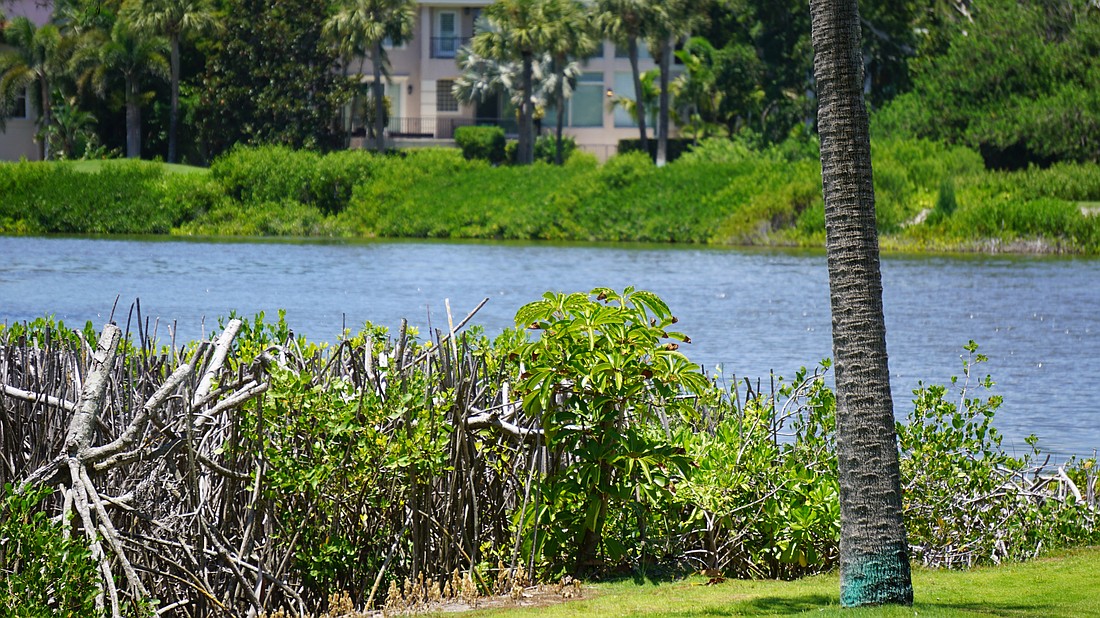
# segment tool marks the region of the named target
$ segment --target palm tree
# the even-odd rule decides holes
[[[63,37],[56,26],[49,24],[38,27],[26,17],[19,16],[13,19],[4,30],[5,39],[11,49],[0,53],[0,117],[22,93],[27,93],[38,114],[38,127],[39,157],[45,161],[50,155],[46,133],[52,121],[51,108],[52,84],[65,70],[61,52]]]
[[[847,606],[890,603],[912,604],[912,588],[908,548],[903,518],[898,456],[887,358],[867,112],[863,96],[863,64],[861,56],[858,0],[811,0],[815,76],[818,89],[823,191],[826,209],[827,251],[832,316],[837,408],[837,447],[841,512],[840,556],[841,604]]]
[[[180,64],[180,42],[183,37],[216,29],[219,23],[212,8],[207,0],[126,0],[122,8],[123,17],[136,27],[167,38],[169,47],[170,63],[170,107],[167,162],[176,163],[179,108]]]
[[[74,155],[78,144],[83,143],[87,146],[95,143],[95,134],[92,128],[96,121],[94,114],[79,109],[77,104],[76,97],[62,97],[54,108],[53,121],[46,134],[46,139],[51,145],[56,144],[60,152],[55,154],[62,159],[72,159]]]
[[[579,0],[548,0],[545,7],[545,16],[552,28],[549,34],[549,51],[552,59],[555,82],[553,102],[556,107],[556,119],[555,136],[556,142],[555,163],[561,166],[563,154],[563,134],[566,91],[568,84],[567,74],[571,59],[585,59],[592,55],[600,41],[594,34],[594,26],[592,16]]]
[[[375,148],[379,153],[385,149],[384,132],[384,91],[383,76],[388,77],[388,59],[384,45],[387,39],[394,45],[403,44],[412,38],[415,21],[416,0],[343,0],[337,13],[327,20],[324,27],[324,34],[337,42],[342,55],[366,55],[371,60],[374,80],[372,86],[374,101],[374,126]]]
[[[663,166],[667,160],[667,148],[670,126],[671,73],[673,50],[676,42],[689,34],[704,21],[705,15],[694,0],[664,0],[647,5],[646,17],[649,48],[656,53],[660,80],[659,89],[656,166]]]
[[[520,90],[522,94],[519,107],[519,132],[517,148],[517,164],[531,164],[534,158],[534,65],[537,57],[549,49],[553,25],[545,17],[546,0],[499,0],[486,8],[483,14],[487,26],[474,37],[471,43],[472,50],[479,56],[500,61],[515,60],[520,63]]]
[[[142,100],[141,83],[147,77],[152,76],[164,78],[170,75],[169,62],[164,55],[169,45],[164,38],[150,35],[135,26],[121,16],[112,27],[109,37],[88,37],[84,46],[74,57],[74,66],[86,67],[79,81],[82,86],[90,82],[95,91],[102,97],[106,95],[112,77],[121,77],[124,85],[126,117],[126,146],[127,158],[141,158],[141,110]]]
[[[639,54],[638,41],[646,35],[647,19],[651,4],[659,0],[597,0],[598,17],[597,22],[607,37],[617,45],[626,47],[631,68],[635,92],[635,107],[640,136],[641,151],[648,153],[648,141],[645,104],[643,98],[643,88],[639,66]]]

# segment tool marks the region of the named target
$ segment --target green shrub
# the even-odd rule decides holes
[[[369,181],[374,169],[379,165],[380,156],[366,150],[347,150],[328,153],[319,159],[316,164],[310,186],[310,202],[326,215],[336,214],[345,210],[350,202],[354,187],[360,183]]]
[[[810,375],[804,368],[789,383],[779,379],[778,397],[747,393],[743,405],[734,405],[735,393],[728,393],[725,398],[706,407],[709,424],[681,429],[688,454],[697,465],[679,487],[674,500],[682,514],[682,526],[698,539],[694,541],[703,551],[696,553],[697,566],[750,576],[787,579],[832,568],[839,555],[839,493],[835,457],[835,396],[825,383],[824,371]],[[788,440],[777,440],[779,434],[791,435]]]
[[[547,436],[546,445],[555,459],[569,453],[569,463],[543,478],[539,490],[548,508],[534,507],[522,514],[530,551],[551,563],[569,561],[574,571],[587,571],[602,548],[614,563],[628,554],[621,538],[605,537],[604,528],[614,514],[640,506],[661,511],[671,501],[670,483],[685,474],[689,463],[686,453],[660,431],[657,415],[675,424],[693,408],[680,394],[701,394],[711,387],[706,377],[671,342],[691,341],[685,335],[668,330],[676,321],[667,305],[653,293],[628,288],[621,294],[599,287],[586,294],[546,294],[543,299],[525,305],[516,313],[516,325],[539,331],[540,337],[516,350],[527,368],[517,388],[527,414],[538,419]]]
[[[307,150],[295,150],[288,147],[271,145],[255,147],[238,146],[214,160],[210,168],[213,178],[222,184],[227,195],[237,201],[254,203],[266,201],[280,202],[287,199],[309,204],[312,200],[314,176],[321,155]]]
[[[962,381],[953,377],[949,387],[921,385],[915,392],[914,406],[905,423],[897,423],[908,536],[915,558],[929,565],[967,567],[979,564],[1028,559],[1042,550],[1096,541],[1100,534],[1089,505],[1034,493],[1038,452],[1034,435],[1026,440],[1031,450],[1020,456],[1010,455],[1001,448],[1002,437],[992,424],[1002,399],[998,396],[974,396],[993,387],[992,378],[977,375],[976,367],[987,360],[972,340],[965,348],[970,356],[964,361]],[[1073,472],[1073,461],[1067,467]]]
[[[53,522],[39,504],[50,495],[48,487],[16,495],[12,485],[6,483],[0,493],[0,606],[7,608],[5,615],[14,618],[38,618],[44,616],[92,616],[103,615],[94,607],[97,593],[98,569],[82,535],[65,535],[61,526]]]
[[[654,171],[652,161],[643,153],[636,151],[632,151],[612,157],[600,169],[599,178],[609,189],[623,189]]]
[[[62,233],[167,233],[182,216],[180,206],[161,202],[164,167],[156,163],[128,160],[105,161],[94,173],[79,171],[72,163],[54,162],[24,162],[0,166],[0,193],[0,217],[25,220],[28,227],[39,232]]]
[[[704,162],[717,163],[736,163],[749,159],[753,159],[759,156],[759,152],[755,150],[743,141],[720,137],[711,137],[694,144],[686,151],[679,160],[683,163],[700,163]]]
[[[534,144],[534,160],[541,161],[552,164],[555,163],[556,157],[557,141],[555,136],[546,134],[538,136]],[[563,162],[568,160],[577,147],[575,140],[573,137],[567,135],[562,138],[562,158]]]
[[[678,159],[693,146],[694,140],[690,138],[669,138],[667,142],[666,162],[672,162]],[[642,151],[640,139],[633,138],[619,140],[617,151],[619,155]],[[655,137],[647,140],[649,152],[649,157],[651,161],[656,160],[657,146],[657,140]]]
[[[164,174],[160,187],[159,209],[164,212],[171,212],[175,215],[172,222],[172,228],[178,227],[213,210],[226,198],[222,185],[206,174],[170,174]]]
[[[321,214],[314,208],[293,200],[285,200],[277,202],[254,202],[242,203],[222,198],[212,209],[201,216],[180,226],[177,233],[188,235],[257,236],[303,237],[321,235],[327,231]]]
[[[456,128],[454,137],[456,144],[461,150],[464,157],[469,160],[477,159],[484,160],[496,165],[505,161],[505,150],[506,140],[503,128],[495,126],[468,126]]]

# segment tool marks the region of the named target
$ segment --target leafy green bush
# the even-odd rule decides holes
[[[669,138],[667,144],[667,162],[672,162],[678,160],[684,153],[689,151],[694,143],[694,140],[690,138]],[[635,138],[619,140],[617,151],[619,155],[636,152],[642,152],[640,139]],[[647,140],[649,152],[649,157],[651,161],[656,160],[657,146],[657,138],[651,138]]]
[[[307,150],[297,150],[284,146],[266,146],[248,147],[238,146],[213,161],[209,173],[222,185],[226,194],[237,201],[251,203],[270,201],[279,202],[287,199],[307,203],[312,202],[314,173],[321,155]]]
[[[505,150],[506,140],[503,128],[495,126],[468,126],[456,128],[454,137],[456,144],[461,150],[464,157],[469,160],[477,159],[484,160],[496,165],[505,161]]]
[[[227,199],[222,186],[207,174],[164,174],[160,189],[160,209],[164,211],[176,211],[176,216],[172,223],[174,228],[214,210],[223,201]]]
[[[681,156],[680,161],[684,163],[699,163],[703,162],[718,163],[738,163],[747,159],[752,159],[758,157],[759,153],[743,140],[737,140],[719,137],[710,137],[692,145],[690,149]]]
[[[534,143],[534,157],[536,161],[541,161],[552,164],[556,159],[557,139],[551,135],[545,134],[539,136]],[[562,141],[562,158],[563,162],[568,160],[577,147],[575,140],[572,136],[564,135]]]
[[[1035,491],[1038,472],[1035,460],[1039,453],[1034,435],[1027,441],[1032,450],[1019,457],[1006,453],[1001,447],[1002,437],[991,424],[1002,399],[998,396],[974,397],[972,392],[992,389],[992,378],[975,374],[978,365],[987,360],[972,340],[965,348],[971,355],[964,363],[962,383],[952,377],[951,386],[960,389],[957,395],[944,386],[920,386],[915,392],[914,408],[904,423],[897,423],[908,536],[915,558],[930,565],[969,567],[976,564],[1033,558],[1042,548],[1054,548],[1100,540],[1100,530],[1089,505]]]
[[[345,210],[350,202],[354,187],[358,184],[369,181],[374,170],[380,164],[381,156],[365,150],[346,150],[327,153],[317,161],[310,184],[310,202],[326,215],[336,214]]]
[[[802,368],[790,383],[781,382],[777,397],[748,393],[743,405],[735,405],[729,398],[712,405],[709,424],[683,429],[689,457],[697,464],[676,493],[675,501],[684,514],[683,526],[699,537],[694,542],[702,551],[696,562],[700,567],[757,577],[788,578],[832,568],[839,554],[839,495],[835,458],[835,399],[821,372],[810,375]],[[791,434],[790,440],[778,440],[779,434]]]
[[[4,615],[16,618],[38,618],[42,616],[101,616],[94,606],[97,593],[98,570],[82,535],[65,535],[60,525],[53,523],[39,504],[49,496],[50,489],[42,488],[17,495],[12,485],[5,484],[0,495],[0,606],[7,608]]]
[[[943,37],[944,53],[924,55],[910,63],[914,89],[897,97],[874,116],[875,136],[916,137],[969,145],[980,152],[990,168],[1019,169],[1031,163],[1043,165],[1058,161],[1100,161],[1100,98],[1095,87],[1100,68],[1095,51],[1100,43],[1100,27],[1088,0],[1068,0],[1061,2],[986,0],[972,10],[972,20],[936,25],[937,36]]]
[[[224,199],[219,201],[207,212],[195,219],[182,224],[175,233],[186,235],[263,236],[302,237],[322,235],[327,232],[322,215],[314,208],[293,200],[240,203]]]
[[[185,216],[185,206],[161,200],[165,172],[160,164],[127,160],[106,161],[94,172],[81,172],[72,163],[54,162],[24,162],[0,165],[0,218],[23,219],[30,230],[37,232],[66,233],[166,233]]]
[[[526,414],[539,418],[552,457],[558,462],[539,488],[545,504],[523,514],[532,553],[554,563],[569,558],[574,572],[587,572],[603,546],[614,563],[625,557],[628,551],[620,539],[604,536],[604,528],[612,514],[641,505],[644,509],[662,509],[672,497],[670,484],[685,474],[690,460],[659,428],[657,416],[671,423],[691,414],[692,405],[680,395],[704,393],[711,386],[697,366],[689,362],[674,342],[691,342],[685,335],[667,330],[677,321],[665,303],[653,293],[628,288],[621,294],[599,287],[586,294],[546,294],[543,299],[525,305],[516,313],[516,324],[540,332],[540,338],[519,348],[517,354],[526,367],[516,392],[522,396]]]

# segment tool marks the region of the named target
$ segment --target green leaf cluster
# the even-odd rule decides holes
[[[103,614],[95,608],[95,598],[98,593],[98,570],[83,535],[66,535],[61,525],[52,521],[39,504],[48,499],[51,492],[47,487],[18,493],[13,485],[5,484],[0,492],[0,606],[6,608],[5,615],[14,618],[36,618],[42,616],[98,616]]]
[[[578,571],[584,571],[598,554],[609,515],[625,510],[659,509],[669,501],[674,481],[684,476],[689,462],[683,449],[671,439],[670,424],[678,424],[693,411],[692,398],[711,389],[710,381],[678,350],[680,343],[690,343],[688,336],[670,329],[677,321],[664,301],[650,292],[628,288],[621,293],[607,288],[597,288],[588,293],[547,294],[540,300],[523,306],[516,314],[516,324],[538,332],[540,337],[516,350],[523,367],[517,392],[522,395],[525,412],[540,419],[548,449],[559,462],[541,484],[543,502],[523,516],[536,554],[553,563],[569,555]],[[616,562],[626,557],[627,549],[620,539],[607,537],[608,558]]]

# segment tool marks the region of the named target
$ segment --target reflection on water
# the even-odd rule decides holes
[[[400,242],[340,243],[223,242],[0,237],[0,322],[23,321],[50,314],[73,325],[90,320],[100,327],[119,297],[118,322],[124,325],[133,300],[140,299],[143,317],[159,318],[159,339],[166,342],[168,326],[174,324],[179,340],[190,340],[216,329],[216,321],[233,311],[246,316],[285,308],[290,326],[314,340],[334,340],[345,326],[356,329],[367,320],[394,328],[403,317],[421,329],[446,328],[445,299],[449,300],[456,322],[485,297],[491,300],[473,321],[492,335],[511,325],[516,308],[548,291],[583,291],[599,285],[621,289],[630,285],[658,293],[670,304],[693,341],[685,353],[711,371],[720,365],[725,376],[766,380],[770,371],[789,376],[801,365],[812,365],[831,354],[827,277],[823,253],[630,246]],[[1005,401],[996,423],[1014,445],[1033,431],[1051,452],[1087,454],[1100,445],[1100,352],[1100,261],[1090,259],[888,256],[883,261],[885,305],[895,407],[903,415],[919,381],[943,383],[961,371],[962,346],[972,338],[991,359],[981,370],[992,374]]]

